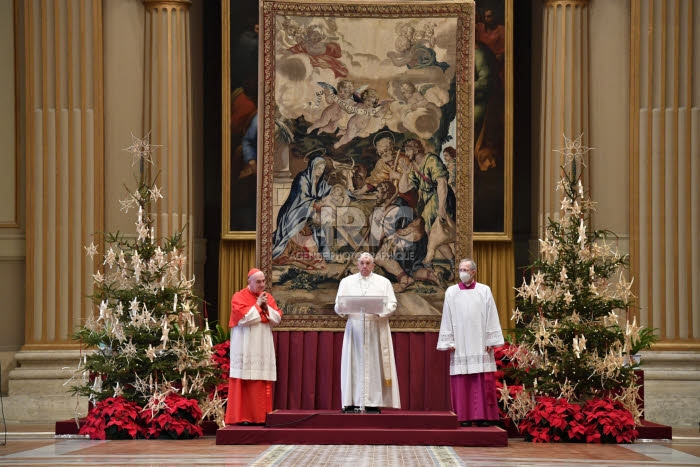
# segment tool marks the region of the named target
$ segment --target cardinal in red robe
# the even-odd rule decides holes
[[[248,273],[248,286],[235,294],[231,301],[231,314],[229,324],[231,329],[229,394],[225,419],[226,424],[252,425],[265,424],[266,414],[272,411],[273,383],[276,379],[276,361],[271,327],[281,322],[282,314],[271,294],[265,292],[265,276],[263,272],[255,268]]]

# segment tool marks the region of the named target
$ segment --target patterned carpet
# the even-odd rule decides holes
[[[249,465],[258,467],[283,466],[319,466],[388,467],[402,466],[441,467],[461,467],[465,466],[464,462],[459,458],[451,447],[445,446],[388,446],[376,445],[372,446],[362,445],[277,445],[269,447]]]

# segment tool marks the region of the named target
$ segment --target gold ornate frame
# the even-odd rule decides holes
[[[232,170],[232,150],[231,109],[232,102],[231,83],[231,24],[230,20],[231,10],[231,0],[221,0],[221,70],[222,74],[221,78],[222,88],[221,100],[222,108],[221,118],[222,130],[222,142],[221,151],[222,165],[221,230],[221,238],[225,240],[256,240],[256,234],[255,230],[240,230],[232,229],[231,208],[231,200],[233,187],[231,178]]]
[[[503,179],[497,183],[502,184],[503,201],[502,210],[503,229],[495,231],[481,228],[478,224],[478,216],[475,216],[474,235],[474,241],[510,241],[512,237],[512,211],[513,207],[512,194],[513,168],[513,58],[513,0],[476,0],[477,13],[481,8],[490,8],[497,4],[499,11],[502,7],[502,13],[504,17],[505,35],[505,52],[503,60],[504,69],[503,78],[503,95],[498,97],[503,99],[502,118],[502,132],[501,136],[502,151]],[[489,204],[488,209],[492,208],[491,204],[488,199],[479,199],[479,195],[475,192],[475,211],[478,210],[478,202]],[[475,170],[475,185],[480,174]]]
[[[384,24],[394,30],[398,20],[414,21],[432,19],[441,24],[449,23],[455,32],[449,38],[454,55],[453,60],[454,87],[456,166],[455,211],[456,239],[453,245],[455,259],[472,255],[472,206],[473,114],[473,85],[474,67],[472,51],[474,32],[474,1],[469,0],[422,1],[418,0],[400,2],[358,1],[342,3],[322,2],[310,0],[292,1],[262,0],[260,16],[261,52],[260,81],[259,139],[258,228],[257,257],[259,266],[271,280],[271,291],[286,312],[279,330],[341,330],[345,322],[332,312],[332,297],[338,285],[327,284],[325,299],[320,298],[323,294],[321,288],[307,291],[308,301],[304,306],[291,306],[280,299],[280,266],[273,265],[273,235],[276,229],[275,219],[281,206],[280,192],[284,191],[275,180],[275,166],[277,150],[276,130],[278,117],[278,74],[276,59],[276,43],[282,18],[290,18],[311,24],[315,21],[346,22],[359,25],[356,40],[361,41],[360,35],[379,29]],[[413,314],[402,314],[402,301],[400,298],[398,316],[392,320],[392,329],[400,331],[433,331],[439,328],[443,289],[435,290],[433,303],[441,303],[429,314],[423,314],[419,308]],[[353,44],[352,36],[348,35],[344,44]],[[287,294],[300,296],[303,292]],[[380,50],[375,41],[374,50]],[[285,53],[290,49],[281,49]]]

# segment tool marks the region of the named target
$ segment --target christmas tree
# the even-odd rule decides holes
[[[639,340],[639,329],[634,318],[631,324],[628,318],[633,296],[631,289],[632,280],[627,281],[628,256],[619,254],[616,247],[610,245],[617,237],[608,230],[588,230],[591,215],[596,204],[584,195],[580,168],[585,166],[585,157],[590,149],[581,144],[581,137],[574,140],[565,137],[564,160],[557,189],[561,194],[561,210],[558,219],[550,219],[543,239],[539,240],[539,256],[531,266],[529,282],[526,278],[517,290],[516,305],[512,318],[516,323],[514,334],[515,345],[510,347],[508,357],[514,365],[507,367],[507,377],[521,387],[515,394],[507,385],[499,389],[501,401],[514,421],[522,420],[536,408],[538,398],[548,397],[580,405],[590,400],[606,398],[620,403],[638,424],[641,414],[638,404],[639,386],[634,372],[638,365],[630,357],[631,349]]]
[[[189,437],[201,434],[201,428],[193,426],[205,415],[212,415],[221,425],[223,401],[209,394],[220,380],[220,371],[212,362],[212,341],[208,324],[198,311],[198,299],[193,292],[194,278],[186,277],[186,258],[183,253],[182,231],[168,238],[155,238],[155,227],[151,218],[151,208],[162,196],[160,188],[149,181],[147,164],[153,164],[152,154],[156,148],[147,138],[139,139],[132,136],[133,144],[127,149],[139,166],[138,187],[120,202],[122,212],[136,211],[136,235],[129,237],[119,232],[104,234],[102,239],[106,253],[100,256],[94,242],[85,248],[88,256],[104,258],[96,266],[92,299],[96,307],[96,315],[89,316],[73,338],[92,351],[85,355],[74,377],[81,381],[72,387],[73,392],[86,397],[95,405],[88,417],[92,425],[105,429],[118,411],[132,413],[133,430],[127,435],[119,426],[112,430],[113,437],[157,437],[164,433],[174,437]],[[191,423],[178,426],[178,411]],[[101,433],[88,430],[88,434],[102,437]]]

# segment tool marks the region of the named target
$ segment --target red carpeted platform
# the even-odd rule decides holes
[[[637,428],[639,434],[637,439],[672,439],[672,427],[652,422],[645,420],[641,420],[641,424]]]
[[[243,444],[301,444],[305,445],[322,444],[411,445],[433,445],[503,447],[508,445],[508,434],[498,427],[460,427],[455,414],[451,412],[429,412],[384,410],[382,414],[343,414],[338,411],[277,410],[267,415],[266,426],[228,426],[216,431],[216,445]]]

